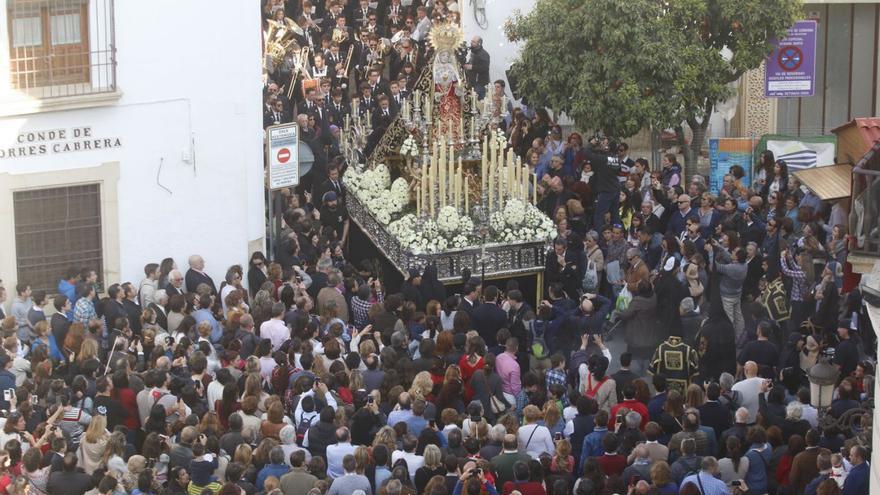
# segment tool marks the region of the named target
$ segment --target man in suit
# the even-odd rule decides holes
[[[169,272],[169,283],[166,287],[166,291],[169,297],[176,295],[182,295],[185,293],[184,282],[184,277],[183,273],[176,269]]]
[[[859,445],[850,448],[850,461],[853,466],[844,483],[842,495],[867,495],[869,492],[870,472],[870,468],[867,462],[867,452],[865,448]]]
[[[818,429],[810,429],[805,436],[807,448],[795,456],[793,460],[789,476],[789,483],[793,493],[802,493],[808,483],[818,476],[818,468],[817,459],[820,449],[819,445],[820,439],[820,435]]]
[[[830,451],[826,449],[821,449],[817,459],[817,467],[819,471],[819,475],[810,482],[805,488],[803,492],[804,495],[816,495],[818,486],[827,479],[831,478],[832,472],[832,464]]]
[[[325,193],[329,191],[335,192],[337,196],[342,203],[345,203],[345,197],[346,191],[340,177],[340,164],[334,162],[328,167],[327,171],[328,179],[325,181],[317,185],[312,194],[313,198],[323,198]]]
[[[363,28],[363,29],[372,34],[378,37],[386,37],[387,33],[384,26],[378,24],[378,17],[376,13],[373,13],[369,15],[367,23]]]
[[[479,306],[478,295],[476,285],[468,283],[464,285],[462,292],[462,296],[456,309],[458,311],[463,311],[473,318],[475,309]]]
[[[271,105],[271,110],[265,113],[263,122],[264,126],[264,129],[270,126],[282,124],[290,122],[289,118],[287,118],[284,108],[283,102],[279,100],[274,100]]]
[[[365,80],[359,86],[360,95],[359,110],[363,116],[371,117],[378,106],[376,100],[373,96],[370,86]]]
[[[506,327],[508,323],[508,315],[498,305],[500,293],[499,289],[495,285],[491,285],[485,288],[483,295],[483,304],[475,308],[471,316],[471,327],[476,329],[485,342],[489,343],[494,342],[497,338],[497,334],[500,329]]]
[[[108,298],[104,301],[103,308],[103,313],[108,329],[114,328],[118,318],[128,317],[123,301],[124,297],[124,290],[120,284],[113,284],[107,288]]]
[[[718,400],[721,393],[721,389],[719,384],[713,382],[709,384],[706,390],[707,401],[698,408],[700,415],[702,425],[708,426],[713,428],[717,437],[720,438],[723,432],[731,426],[731,416],[729,408],[722,404]]]
[[[380,137],[393,121],[395,114],[394,109],[390,106],[389,98],[383,94],[377,98],[378,107],[373,114],[372,124],[374,133],[378,133]]]
[[[393,110],[395,115],[401,110],[405,96],[401,93],[399,84],[397,80],[392,80],[389,85],[390,91],[389,98],[389,102],[390,106]]]
[[[401,28],[404,26],[404,22],[409,12],[407,8],[401,5],[401,0],[391,0],[390,5],[386,8],[383,22],[391,28],[394,27]]]
[[[331,90],[331,100],[329,106],[327,107],[328,115],[331,124],[341,127],[344,126],[345,116],[350,114],[350,108],[343,98],[343,90],[340,88],[335,88]]]
[[[582,277],[582,269],[579,256],[574,250],[567,249],[567,241],[558,237],[554,241],[553,250],[547,254],[545,264],[545,284],[549,285],[555,283],[560,283],[569,297],[575,297]]]
[[[207,284],[211,289],[211,294],[217,294],[216,286],[210,276],[204,272],[205,263],[203,258],[199,255],[193,255],[189,257],[188,261],[190,268],[186,271],[185,280],[187,292],[196,292],[198,286],[203,283]]]
[[[73,452],[68,452],[64,457],[61,471],[55,471],[50,474],[46,488],[47,493],[52,494],[83,494],[90,490],[94,487],[91,476],[82,471],[77,468],[78,459]]]
[[[167,312],[165,308],[168,301],[168,296],[165,289],[159,289],[154,292],[153,295],[154,302],[149,303],[148,308],[155,312],[156,316],[156,324],[167,331]]]
[[[525,315],[534,312],[529,304],[525,302],[523,294],[520,290],[512,290],[507,293],[507,303],[509,308],[508,315],[508,327],[512,336],[522,343],[519,347],[516,356],[521,369],[525,370],[529,369],[530,363],[529,364],[528,344],[531,340],[529,332],[526,328],[524,320]]]
[[[359,0],[359,6],[353,13],[353,22],[356,26],[361,27],[366,26],[369,21],[371,15],[374,16],[376,15],[376,11],[369,7],[369,0]]]

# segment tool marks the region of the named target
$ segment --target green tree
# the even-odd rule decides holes
[[[731,84],[748,70],[758,68],[772,48],[770,41],[786,32],[801,12],[801,0],[537,0],[535,8],[527,14],[515,13],[505,26],[509,40],[521,43],[521,54],[511,70],[518,81],[519,91],[532,105],[543,106],[565,113],[584,129],[595,128],[615,137],[630,137],[646,127],[662,128],[688,126],[694,135],[689,145],[683,146],[687,173],[694,174],[712,111],[716,105],[731,96]]]

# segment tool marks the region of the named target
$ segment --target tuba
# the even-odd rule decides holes
[[[268,20],[269,27],[265,34],[265,59],[271,59],[273,66],[277,66],[281,64],[286,56],[291,52],[301,50],[296,40],[293,32],[288,25],[272,20]]]

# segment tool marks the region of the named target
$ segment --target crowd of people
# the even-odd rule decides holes
[[[630,158],[627,144],[563,133],[546,110],[516,107],[501,125],[510,146],[537,176],[540,208],[556,222],[558,233],[546,255],[544,299],[532,306],[516,282],[495,283],[465,274],[460,294],[448,293],[432,267],[411,270],[403,285],[387,288],[377,261],[357,259],[344,206],[343,162],[333,151],[334,105],[358,94],[357,107],[373,113],[404,93],[428,54],[424,35],[432,20],[458,17],[455,2],[353,2],[263,2],[267,20],[299,26],[301,46],[313,46],[314,73],[337,71],[348,46],[333,39],[333,27],[347,32],[357,55],[351,72],[296,93],[304,99],[287,102],[285,67],[273,68],[267,84],[267,114],[288,121],[295,112],[313,147],[325,153],[312,182],[285,192],[282,230],[272,259],[256,251],[245,264],[228,267],[218,286],[201,256],[191,255],[183,268],[172,258],[145,264],[143,280],[104,285],[94,268],[70,268],[54,290],[32,290],[25,280],[0,295],[4,353],[0,353],[0,493],[14,495],[222,495],[388,495],[811,494],[868,494],[876,340],[848,260],[847,201],[828,204],[798,184],[783,162],[764,151],[750,176],[733,166],[716,194],[702,175],[685,176],[673,153],[657,164]],[[810,392],[808,371],[824,360],[840,371],[831,406],[818,411]],[[476,38],[465,61],[472,87],[486,86],[488,58]],[[375,44],[402,31],[403,60],[393,53],[386,66],[376,67]]]

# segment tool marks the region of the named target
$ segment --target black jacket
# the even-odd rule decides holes
[[[198,272],[190,268],[185,275],[185,284],[187,292],[195,292],[199,284],[204,283],[210,286],[212,293],[216,294],[217,292],[214,282],[207,274]]]
[[[92,478],[87,474],[78,468],[75,472],[54,472],[50,474],[47,484],[46,490],[49,495],[81,495],[93,488]]]
[[[508,316],[505,311],[495,304],[484,303],[474,309],[471,315],[471,328],[475,329],[483,339],[487,345],[491,345],[497,341],[497,333],[502,328],[507,327],[508,323]]]
[[[337,443],[336,432],[336,426],[332,423],[327,423],[319,421],[307,431],[309,445],[308,449],[313,456],[321,456],[326,458],[326,449],[328,445]]]

